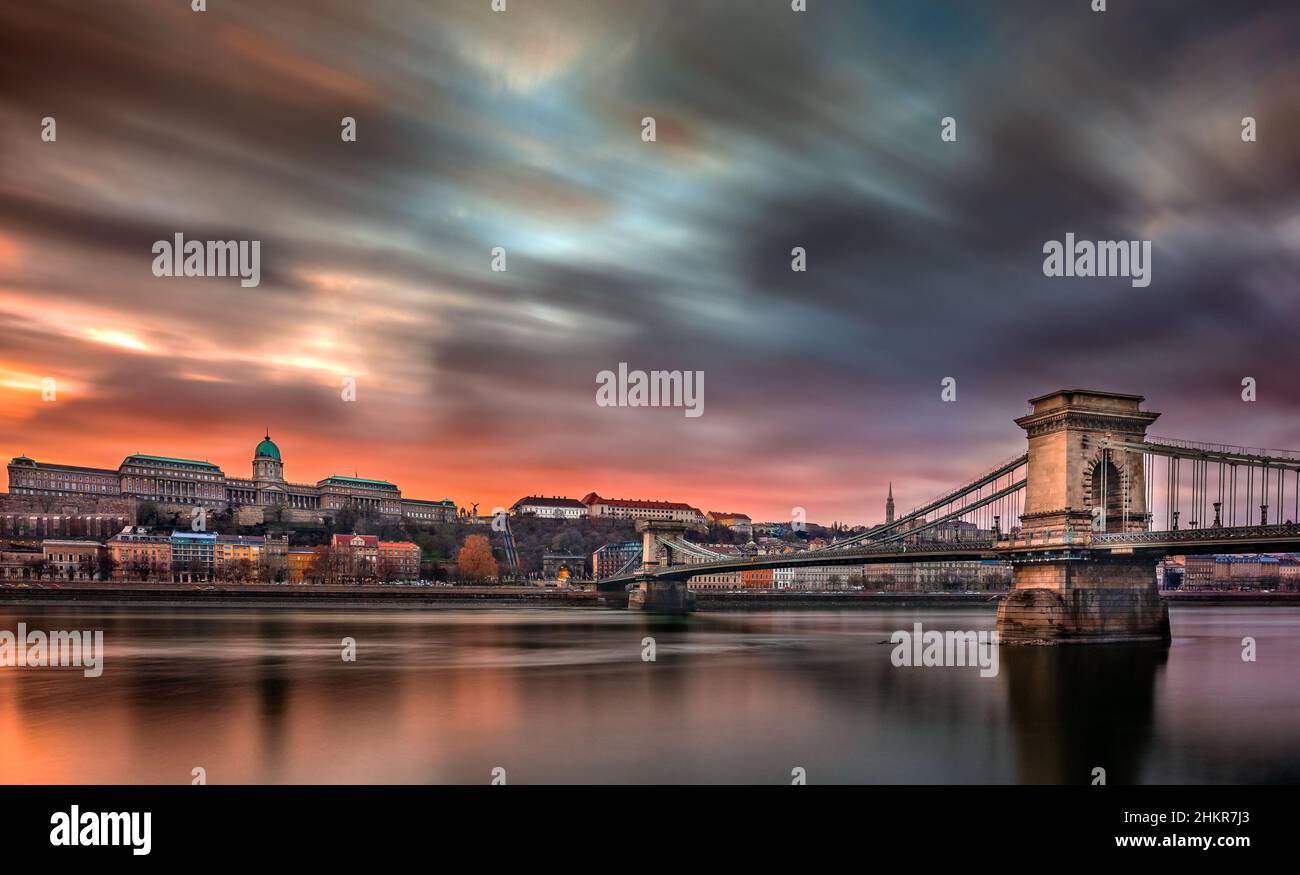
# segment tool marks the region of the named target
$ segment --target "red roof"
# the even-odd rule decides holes
[[[381,542],[377,545],[381,549],[406,549],[417,550],[419,549],[418,545],[412,542]]]
[[[333,538],[333,544],[336,546],[348,547],[353,539],[359,538],[363,539],[364,546],[369,547],[378,547],[379,542],[377,536],[349,534],[335,534]]]
[[[688,510],[700,515],[700,511],[687,503],[676,502],[641,500],[613,499],[603,498],[593,492],[587,495],[582,501],[588,505],[600,503],[613,507],[671,510]]]

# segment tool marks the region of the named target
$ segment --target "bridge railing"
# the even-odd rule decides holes
[[[1002,536],[995,543],[996,549],[1009,549],[1048,545],[1054,546],[1069,545],[1084,547],[1095,541],[1096,535],[1087,529],[1067,529],[1061,530],[1045,529],[1031,532]]]
[[[1121,545],[1152,543],[1222,541],[1223,540],[1244,541],[1268,540],[1274,538],[1300,537],[1300,524],[1286,524],[1257,526],[1226,526],[1157,531],[1102,533],[1093,535],[1092,544],[1098,546]]]

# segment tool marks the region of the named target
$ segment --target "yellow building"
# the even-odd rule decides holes
[[[286,555],[290,583],[301,583],[305,581],[310,573],[317,554],[315,550],[309,549],[290,549]]]
[[[234,535],[217,535],[215,539],[213,561],[215,574],[219,579],[252,581],[259,578],[261,573],[266,542],[264,537],[249,537]]]

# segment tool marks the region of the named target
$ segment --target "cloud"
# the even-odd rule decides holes
[[[1290,326],[1296,324],[1300,93],[1295,90],[1300,14],[1291,3],[1152,2],[1106,13],[1020,0],[985,9],[954,1],[871,4],[823,0],[800,16],[781,3],[556,2],[492,13],[486,4],[289,2],[195,14],[180,4],[135,0],[108,6],[52,0],[0,12],[0,120],[7,157],[0,170],[0,448],[104,466],[135,450],[214,457],[236,474],[268,423],[302,480],[359,467],[420,496],[506,506],[523,493],[649,495],[779,518],[801,504],[817,519],[878,520],[887,479],[907,506],[1019,449],[1023,399],[1067,384],[1146,393],[1179,436],[1261,445],[1300,441]],[[1150,237],[1155,255],[1152,286],[1043,277],[1041,245],[1068,232],[1095,239]],[[595,374],[623,360],[635,367],[706,371],[706,416],[594,406]],[[151,276],[149,245],[179,231],[191,239],[261,239],[262,285]],[[57,406],[34,402],[30,379],[51,373],[73,388]],[[1259,379],[1262,399],[1246,411],[1236,398],[1242,375]],[[1242,116],[1258,118],[1260,142],[1240,142]],[[958,404],[939,402],[939,381],[958,379]],[[809,272],[789,271],[791,247],[807,248]],[[942,117],[958,119],[958,143],[939,141]],[[342,376],[358,379],[357,404],[338,398]],[[39,141],[42,117],[58,118],[58,142]],[[643,116],[657,118],[660,142],[640,141]],[[358,142],[340,141],[341,117],[357,118]],[[507,248],[509,270],[489,269],[494,246]]]

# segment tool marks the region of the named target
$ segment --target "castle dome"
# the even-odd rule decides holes
[[[269,458],[277,461],[281,461],[280,451],[275,443],[270,439],[269,434],[256,446],[254,458]]]

